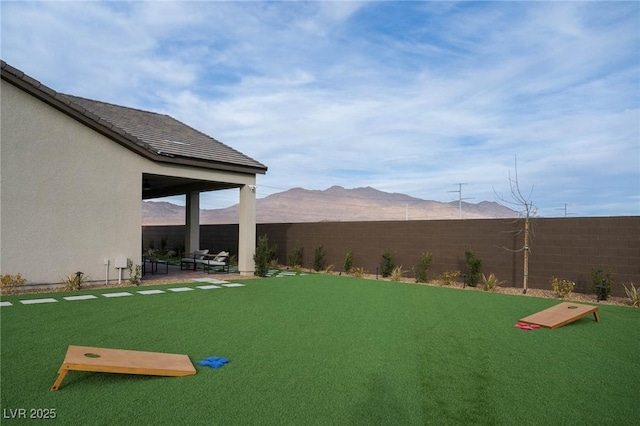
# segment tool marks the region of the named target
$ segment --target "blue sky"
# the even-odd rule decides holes
[[[471,202],[496,201],[495,192],[509,199],[509,173],[513,174],[516,155],[520,183],[542,216],[564,216],[564,205],[572,216],[640,215],[640,2],[93,2],[1,2],[2,59],[57,91],[168,114],[268,165],[267,175],[258,177],[258,197],[296,187],[322,190],[336,184],[350,188],[367,186],[445,202],[457,199],[457,183],[465,182],[462,195]],[[203,195],[202,208],[223,208],[237,201],[237,192]]]

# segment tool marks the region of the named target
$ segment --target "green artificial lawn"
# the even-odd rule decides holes
[[[4,425],[26,422],[10,418],[15,409],[55,409],[56,421],[62,424],[255,424],[299,425],[378,424],[401,425],[436,424],[632,424],[639,419],[640,310],[613,306],[600,306],[600,324],[590,316],[556,330],[540,329],[527,332],[513,327],[518,319],[559,303],[551,300],[325,275],[299,276],[245,280],[245,287],[183,292],[78,301],[62,301],[63,293],[2,297],[14,305],[1,308],[1,399]],[[68,345],[75,345],[187,354],[196,366],[197,375],[174,378],[70,371],[58,392],[50,392]],[[228,357],[231,362],[218,369],[199,366],[196,361],[212,356]],[[57,303],[23,306],[18,299],[56,297]],[[73,295],[140,290],[117,288],[77,292]]]

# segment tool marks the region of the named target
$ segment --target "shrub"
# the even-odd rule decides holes
[[[288,257],[289,265],[291,267],[295,269],[299,269],[302,265],[303,260],[302,259],[302,248],[298,247],[294,247]]]
[[[353,258],[352,251],[350,250],[346,253],[343,268],[344,272],[348,274],[350,273],[353,267]]]
[[[389,277],[393,272],[396,266],[394,254],[389,250],[387,250],[382,254],[381,273],[382,277]]]
[[[66,290],[75,291],[79,290],[83,287],[86,280],[83,272],[78,271],[78,272],[69,275],[65,278],[63,280]]]
[[[173,250],[176,254],[176,256],[181,257],[185,252],[185,245],[183,244],[177,244],[174,248],[174,250]]]
[[[323,246],[321,245],[315,249],[313,265],[315,271],[320,271],[324,269],[325,268],[326,260],[326,252]]]
[[[11,294],[17,290],[17,287],[24,285],[26,283],[26,279],[23,278],[19,272],[18,274],[14,275],[3,275],[0,279],[0,289],[3,294]]]
[[[141,265],[134,265],[133,260],[132,262],[129,258],[128,260],[129,282],[134,285],[139,286],[141,282]]]
[[[593,267],[591,271],[592,281],[592,288],[595,293],[598,294],[598,288],[595,286],[604,285],[603,293],[600,296],[601,300],[607,300],[611,292],[611,289],[613,282],[612,276],[610,271],[603,271],[602,267],[597,268]]]
[[[269,264],[271,260],[272,253],[269,247],[268,243],[268,239],[267,234],[258,238],[258,242],[253,259],[255,263],[255,270],[254,275],[262,277],[266,276],[269,270]]]
[[[392,281],[399,281],[401,280],[404,273],[404,272],[402,269],[402,265],[401,265],[394,268],[390,276]]]
[[[630,283],[630,288],[628,288],[623,284],[624,289],[626,294],[630,301],[632,306],[634,306],[638,308],[640,308],[640,295],[638,290],[640,290],[640,287],[636,288],[633,283]]]
[[[168,238],[168,236],[162,236],[160,239],[160,252],[162,255],[166,254],[167,250]]]
[[[361,267],[356,267],[351,269],[351,275],[355,276],[356,277],[362,277],[365,275],[366,271]]]
[[[569,280],[563,279],[561,280],[555,277],[552,277],[551,284],[553,290],[557,297],[563,298],[574,290],[575,283]]]
[[[430,268],[433,256],[429,252],[421,255],[420,260],[415,272],[415,276],[416,282],[420,283],[424,283],[428,282],[428,272]]]
[[[505,283],[503,282],[505,281],[500,281],[494,273],[492,273],[488,275],[490,276],[484,276],[486,275],[482,274],[482,281],[483,289],[486,291],[490,291],[499,286]]]
[[[474,252],[470,250],[465,250],[465,258],[469,273],[468,272],[467,285],[472,287],[476,287],[480,279],[482,270],[482,261],[480,258],[476,257]]]
[[[439,278],[441,281],[443,285],[452,285],[456,278],[460,276],[460,271],[445,271]]]

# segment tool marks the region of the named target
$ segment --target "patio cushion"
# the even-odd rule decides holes
[[[205,257],[203,256],[209,253],[209,250],[207,249],[203,249],[205,250],[198,250],[194,251],[194,257],[197,259],[201,260]]]
[[[228,252],[222,251],[221,251],[214,257],[213,261],[220,262],[224,262],[228,258],[229,254]]]

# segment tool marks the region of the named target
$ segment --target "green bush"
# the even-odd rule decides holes
[[[258,238],[258,242],[253,259],[255,263],[255,270],[254,275],[262,277],[266,276],[269,270],[269,265],[271,261],[272,257],[272,252],[268,244],[268,239],[267,234]]]
[[[290,254],[289,255],[288,259],[289,263],[289,266],[293,268],[300,268],[302,265],[303,260],[302,257],[302,248],[298,247],[294,247]]]
[[[82,289],[86,280],[83,272],[79,271],[73,274],[70,274],[65,278],[63,280],[66,290],[75,291]]]
[[[162,254],[166,254],[167,250],[168,238],[168,236],[162,236],[160,239],[160,251]]]
[[[324,269],[325,268],[326,260],[326,252],[323,246],[321,245],[315,249],[313,265],[315,271],[320,271]]]
[[[500,286],[506,282],[504,281],[500,281],[494,273],[490,273],[490,275],[486,277],[483,273],[482,276],[482,281],[483,289],[486,291],[491,291],[495,288]]]
[[[26,279],[23,278],[19,272],[18,274],[14,275],[2,275],[0,279],[0,288],[3,294],[11,294],[17,290],[17,287],[24,285],[26,283]]]
[[[352,251],[350,250],[346,253],[343,268],[345,273],[350,273],[353,267],[353,258]]]
[[[139,286],[141,282],[141,265],[134,265],[133,260],[132,262],[129,258],[127,262],[129,274],[129,282],[134,285]]]
[[[467,284],[472,287],[476,287],[481,277],[482,271],[482,260],[476,256],[474,252],[470,250],[465,250],[465,258],[468,269],[468,273]]]
[[[429,251],[427,254],[423,253],[420,258],[419,264],[416,268],[415,275],[416,282],[420,283],[424,283],[428,282],[428,272],[430,268],[432,261],[433,256]]]
[[[363,277],[366,273],[366,271],[361,267],[354,267],[353,269],[352,267],[351,274],[355,277]]]
[[[596,286],[600,285],[604,285],[604,291],[601,295],[601,300],[607,300],[611,292],[611,288],[613,284],[613,280],[612,275],[610,271],[604,271],[601,267],[597,268],[593,267],[591,271],[592,281],[592,288],[595,293],[598,294],[598,289]]]
[[[396,266],[395,255],[389,250],[387,250],[382,254],[381,273],[382,277],[390,277],[393,272]]]
[[[637,307],[635,308],[640,308],[640,295],[638,290],[640,290],[640,287],[636,288],[633,283],[630,283],[630,288],[628,288],[623,284],[624,289],[627,296],[632,306]]]
[[[401,280],[404,274],[404,272],[402,269],[402,265],[401,265],[394,268],[390,276],[392,281],[396,281],[396,282]]]
[[[553,276],[551,280],[551,285],[553,290],[557,297],[563,298],[574,290],[575,283],[569,280],[563,279],[561,280]]]
[[[439,277],[440,279],[442,284],[447,286],[452,285],[456,278],[460,276],[460,271],[446,271]]]

